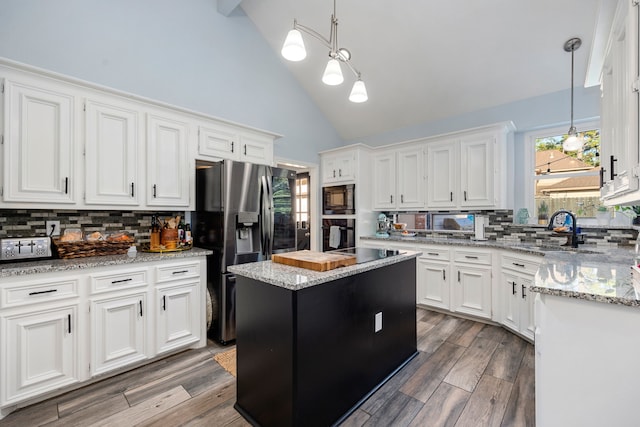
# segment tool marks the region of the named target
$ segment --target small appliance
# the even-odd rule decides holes
[[[323,215],[347,214],[354,215],[355,213],[355,184],[346,184],[337,186],[323,187],[322,191],[323,193]]]
[[[0,239],[0,249],[1,247],[0,258],[1,261],[15,261],[42,258],[47,258],[52,256],[51,247],[51,237],[26,237],[24,238],[6,238]]]
[[[389,233],[388,233],[390,226],[390,221],[384,213],[380,213],[378,217],[377,226],[376,237],[389,237]]]

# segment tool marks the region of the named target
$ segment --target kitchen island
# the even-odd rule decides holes
[[[237,275],[236,297],[237,357],[237,410],[254,425],[269,426],[325,426],[339,423],[382,384],[417,354],[416,346],[415,291],[416,258],[421,253],[407,251],[387,257],[385,249],[381,259],[323,272],[318,272],[274,263],[270,261],[233,266],[228,269]]]

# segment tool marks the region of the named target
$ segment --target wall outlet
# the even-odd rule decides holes
[[[58,236],[61,234],[60,227],[60,221],[49,221],[49,220],[45,222],[46,230],[46,235],[49,236]]]
[[[382,330],[382,312],[379,312],[375,314],[375,327],[374,332],[376,333]]]

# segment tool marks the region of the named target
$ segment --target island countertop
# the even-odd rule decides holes
[[[387,258],[346,267],[342,267],[323,272],[300,268],[266,261],[229,266],[227,270],[237,275],[253,279],[276,286],[291,290],[299,290],[363,272],[415,258],[422,254],[421,252],[404,250],[400,254],[391,256]]]
[[[71,271],[89,268],[102,267],[112,265],[117,265],[130,264],[187,258],[210,255],[212,251],[195,247],[189,250],[172,252],[156,253],[150,253],[139,251],[131,255],[127,254],[65,259],[51,259],[10,263],[0,265],[0,278],[25,275],[63,271]]]

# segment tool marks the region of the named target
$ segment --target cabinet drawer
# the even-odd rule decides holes
[[[157,271],[157,283],[159,283],[187,278],[200,277],[200,262],[193,262],[191,263],[183,263],[156,267]]]
[[[502,269],[509,269],[515,271],[519,271],[527,273],[534,275],[537,271],[540,265],[541,259],[529,258],[523,258],[522,256],[504,255],[502,257]]]
[[[120,272],[112,272],[105,274],[91,274],[91,293],[97,293],[134,288],[147,285],[148,281],[148,271],[145,269],[140,269],[138,270],[124,270]]]
[[[420,247],[415,249],[421,251],[422,251],[421,259],[427,259],[434,260],[449,261],[450,257],[450,253],[449,249],[442,247],[443,248],[437,247]]]
[[[491,253],[487,252],[481,252],[470,250],[454,250],[454,261],[460,263],[467,263],[476,264],[491,265]]]
[[[10,285],[2,288],[1,293],[2,297],[0,303],[0,308],[4,308],[43,302],[48,302],[66,298],[77,297],[79,286],[79,278],[65,278],[67,279],[40,281],[32,281],[20,283]]]

